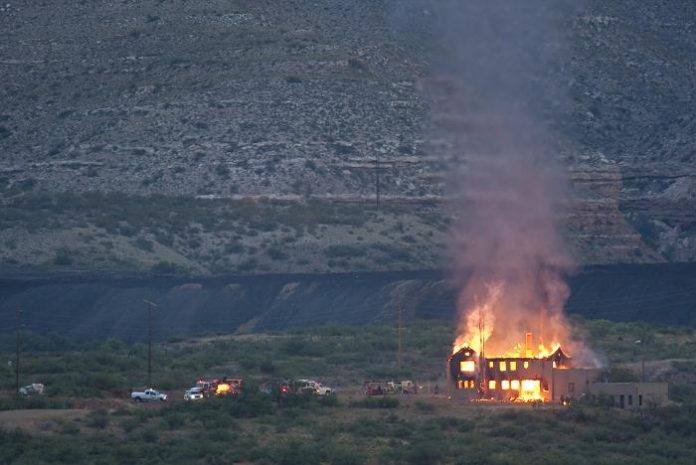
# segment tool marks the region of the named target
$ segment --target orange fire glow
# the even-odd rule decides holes
[[[518,400],[527,402],[534,401],[543,401],[543,398],[541,390],[541,381],[537,379],[525,379],[521,381],[521,387],[520,394]]]
[[[216,390],[216,395],[220,396],[221,395],[226,395],[231,393],[232,391],[231,385],[226,383],[221,383],[217,385]]]
[[[535,308],[526,302],[525,296],[520,296],[517,289],[508,290],[502,281],[478,286],[478,291],[473,299],[460,298],[459,311],[462,316],[454,344],[452,354],[464,347],[470,347],[481,355],[482,349],[486,357],[515,358],[546,358],[553,354],[560,346],[567,347],[571,345],[569,325],[560,307],[543,306]]]

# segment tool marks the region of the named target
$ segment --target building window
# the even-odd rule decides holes
[[[501,383],[501,388],[504,390],[509,390],[510,388],[510,382],[507,380],[502,380]]]
[[[529,363],[528,361],[524,361],[523,364],[524,369],[528,369],[529,367]]]
[[[473,380],[459,380],[458,384],[458,388],[461,389],[473,389],[475,386],[475,381]]]
[[[463,372],[475,372],[475,362],[473,361],[461,361],[460,364],[460,371]]]
[[[501,372],[505,372],[507,367],[505,361],[500,361],[499,364],[499,369]]]
[[[520,381],[518,380],[512,380],[510,384],[511,389],[514,390],[518,390],[519,392],[520,386]]]
[[[628,405],[631,406],[633,405],[633,397],[630,393],[628,396]]]
[[[494,380],[489,380],[488,384],[488,388],[492,390],[496,389],[496,381]]]
[[[624,408],[625,406],[625,395],[620,395],[620,408]]]
[[[488,367],[491,368],[495,367],[494,366],[494,362],[493,361],[489,361],[488,363]]]
[[[575,391],[575,387],[574,383],[568,383],[568,392],[571,393],[569,392],[573,392]]]
[[[517,362],[515,361],[511,361],[510,364],[510,371],[516,371],[517,369]]]
[[[642,394],[639,394],[638,398],[638,402],[639,406],[642,406],[643,404],[643,398]]]
[[[475,380],[459,380],[458,383],[458,388],[461,389],[474,389],[475,387]]]

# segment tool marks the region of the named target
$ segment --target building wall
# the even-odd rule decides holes
[[[552,394],[551,401],[558,402],[569,399],[579,399],[589,394],[591,390],[592,383],[596,382],[600,374],[600,369],[554,369],[552,375]]]
[[[592,396],[608,396],[619,408],[634,409],[662,405],[668,401],[668,388],[666,383],[605,383],[597,382],[600,375],[600,369],[557,368],[558,363],[550,359],[520,358],[488,358],[481,361],[475,352],[467,349],[454,354],[448,361],[447,368],[451,398],[473,401],[479,397],[501,401],[510,401],[520,398],[524,381],[531,381],[540,388],[539,395],[544,402],[562,402],[566,400],[578,400]],[[480,360],[484,365],[480,366]]]
[[[606,396],[611,398],[615,406],[627,409],[637,409],[664,405],[668,400],[668,387],[667,383],[592,383],[590,386],[590,393],[594,396]]]
[[[485,376],[484,385],[484,397],[502,401],[513,400],[520,397],[520,391],[524,380],[538,381],[541,389],[541,396],[544,401],[551,401],[551,386],[550,382],[553,366],[552,361],[529,358],[493,358],[487,359],[484,369]]]

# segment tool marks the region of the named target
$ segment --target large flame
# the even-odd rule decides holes
[[[567,289],[561,281],[548,274],[543,282],[544,292],[529,291],[518,282],[511,285],[499,280],[495,281],[472,280],[467,288],[459,295],[459,311],[462,316],[453,347],[453,353],[467,346],[489,358],[495,357],[516,358],[546,358],[553,354],[559,347],[572,348],[575,344],[570,338],[570,328],[562,308],[562,303],[567,295]]]

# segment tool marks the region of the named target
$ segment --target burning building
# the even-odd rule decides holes
[[[527,343],[524,353],[501,356],[488,357],[467,346],[459,348],[448,359],[447,373],[450,383],[452,397],[469,400],[520,401],[562,402],[567,399],[576,398],[589,391],[590,384],[598,378],[599,370],[591,368],[574,368],[572,358],[559,346],[549,354],[533,354],[530,348],[533,334],[527,333],[526,338]]]

